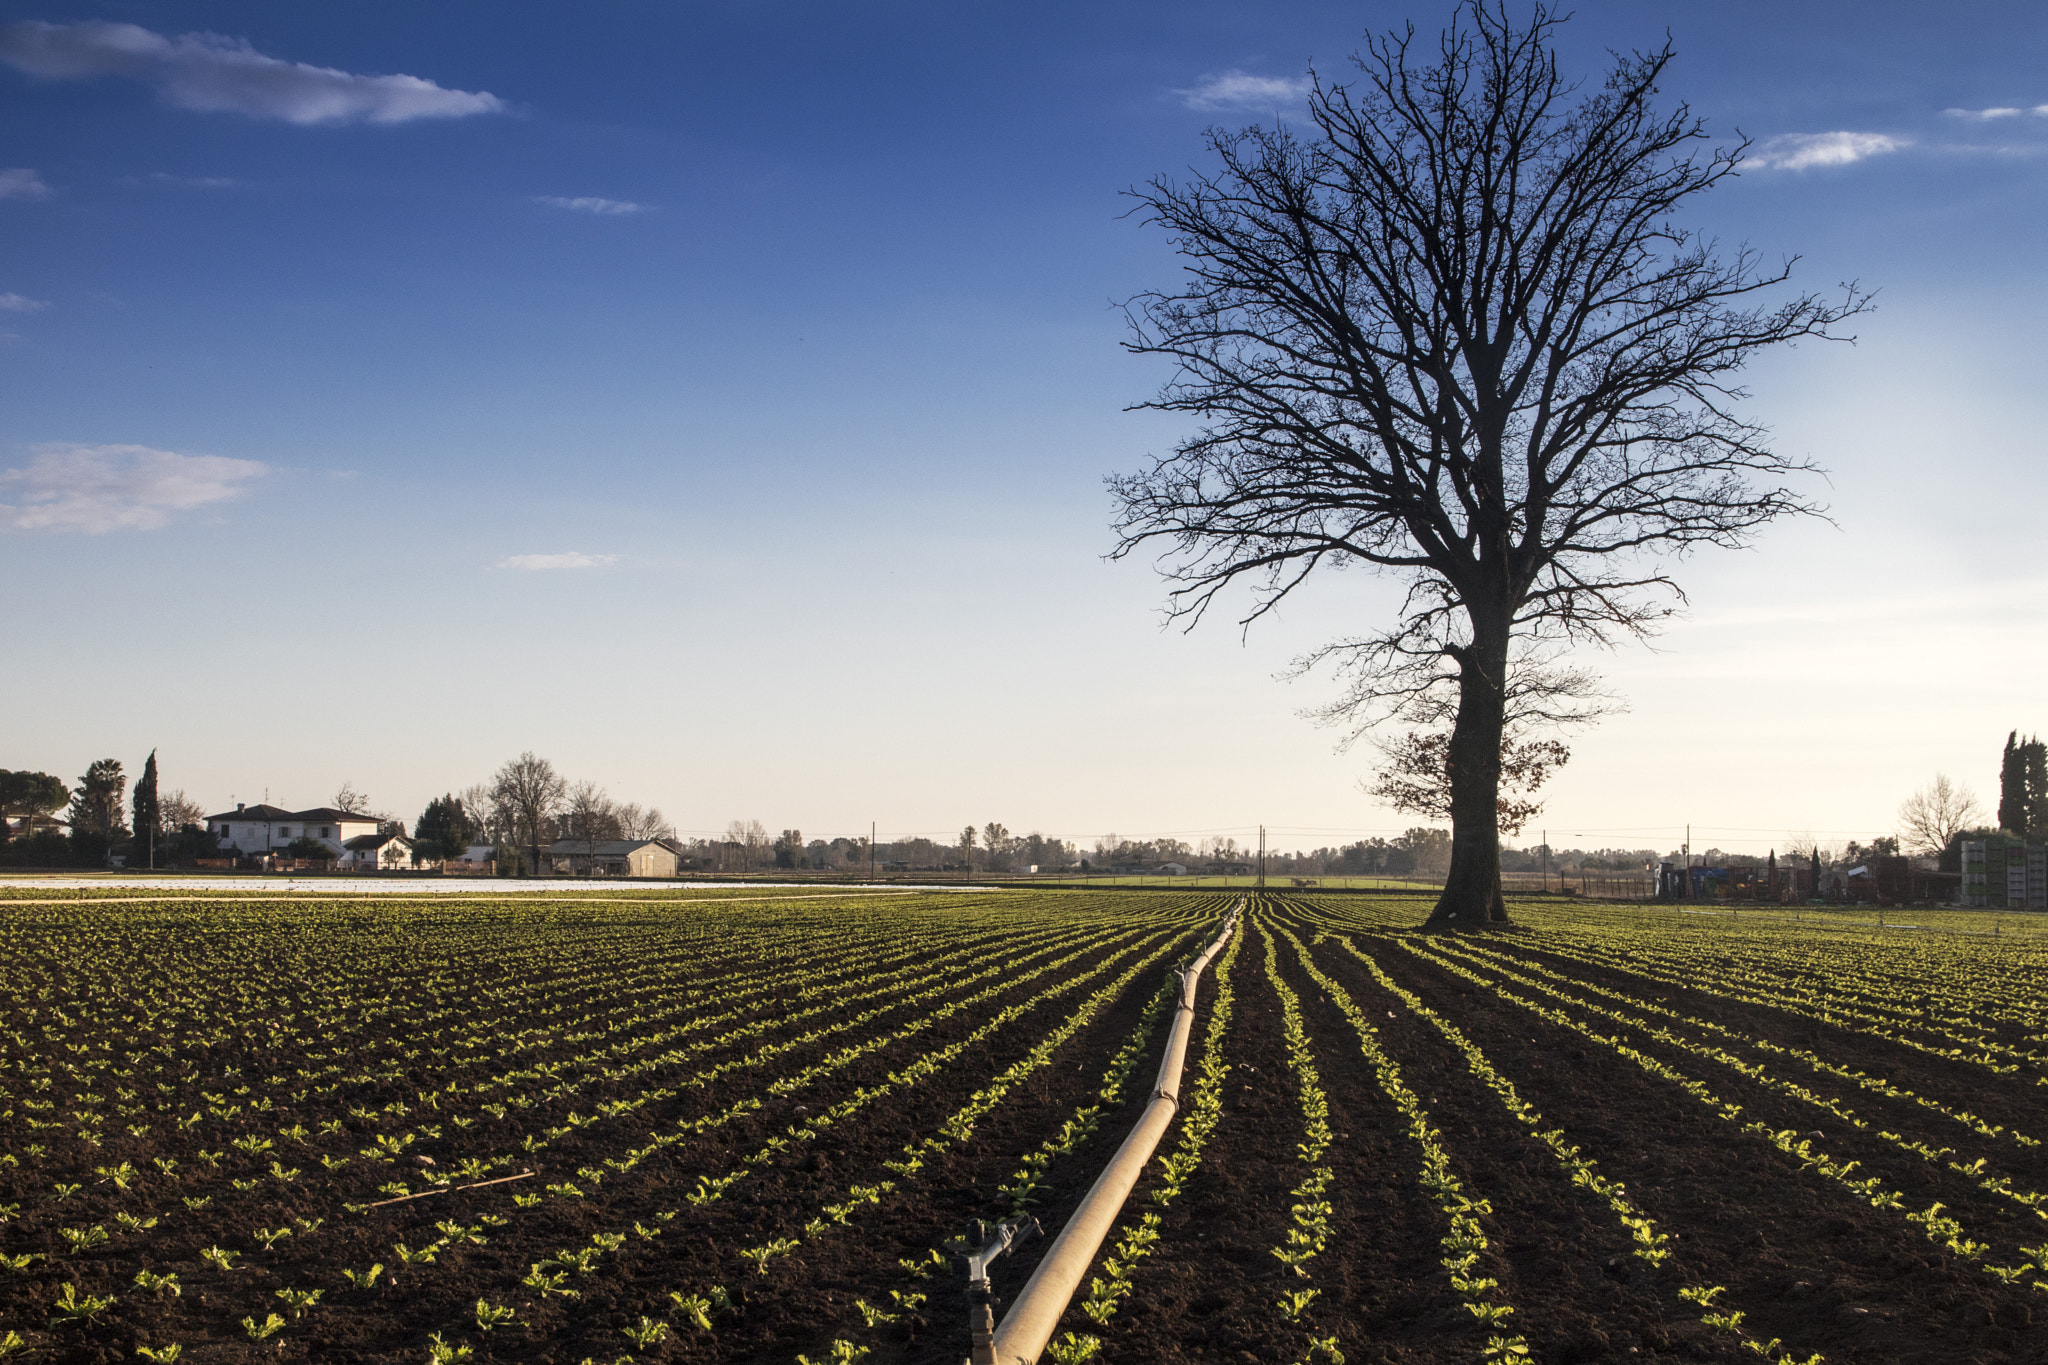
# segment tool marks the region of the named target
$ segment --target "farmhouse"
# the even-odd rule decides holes
[[[218,839],[219,849],[252,857],[285,850],[296,838],[311,838],[326,846],[333,858],[340,859],[350,839],[379,833],[379,820],[368,815],[327,808],[318,808],[295,812],[265,804],[250,806],[238,803],[234,811],[207,816],[207,829]]]
[[[411,867],[413,860],[413,845],[411,840],[400,834],[370,833],[346,840],[340,855],[336,860],[338,866],[345,869],[390,871]]]
[[[561,840],[541,851],[545,866],[554,872],[575,875],[673,877],[677,874],[679,849],[665,840],[633,840],[621,839],[590,842],[579,840]]]

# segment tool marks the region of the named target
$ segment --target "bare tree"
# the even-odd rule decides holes
[[[746,870],[751,871],[755,869],[763,851],[770,846],[770,837],[766,828],[758,819],[736,820],[729,823],[726,836],[728,842],[739,846]]]
[[[351,780],[345,780],[330,801],[331,808],[345,813],[367,815],[373,813],[368,796],[355,788]]]
[[[188,797],[181,788],[161,797],[159,801],[159,816],[162,829],[169,833],[181,832],[188,826],[204,827],[207,813],[197,802]]]
[[[634,839],[673,839],[675,835],[674,827],[656,807],[643,808],[636,803],[625,803],[615,807],[614,814],[621,838]]]
[[[464,813],[476,826],[481,837],[494,843],[502,837],[504,827],[503,814],[494,798],[489,784],[477,783],[463,789],[456,797]]]
[[[1952,782],[1945,774],[1937,773],[1929,785],[1912,794],[1899,808],[1898,819],[1903,834],[1917,852],[1936,855],[1944,851],[1956,834],[1982,822],[1985,813],[1978,799],[1968,788]]]
[[[586,876],[596,873],[595,843],[620,837],[620,825],[614,804],[603,790],[596,783],[586,780],[569,786],[562,801],[563,814],[567,822],[569,837],[585,844]]]
[[[1447,723],[1452,859],[1432,927],[1500,922],[1498,792],[1506,726],[1588,719],[1587,674],[1558,666],[1565,649],[1648,635],[1684,598],[1654,556],[1742,543],[1774,518],[1817,509],[1778,481],[1811,468],[1772,452],[1763,429],[1736,416],[1738,371],[1764,346],[1820,336],[1866,304],[1853,287],[1835,304],[1807,294],[1774,307],[1753,300],[1791,268],[1764,269],[1746,248],[1727,258],[1673,221],[1677,209],[1736,172],[1748,143],[1703,152],[1704,126],[1684,107],[1654,108],[1673,49],[1617,57],[1608,79],[1589,91],[1560,74],[1550,46],[1558,20],[1540,3],[1526,28],[1479,0],[1468,0],[1432,51],[1419,49],[1413,29],[1372,39],[1356,60],[1362,89],[1314,82],[1311,140],[1264,127],[1209,135],[1220,169],[1183,184],[1159,178],[1136,195],[1187,262],[1184,288],[1134,300],[1132,352],[1171,358],[1178,372],[1148,407],[1206,423],[1142,472],[1109,480],[1120,504],[1118,557],[1151,547],[1174,586],[1170,612],[1192,626],[1231,584],[1252,590],[1243,628],[1273,609],[1319,565],[1363,565],[1407,584],[1401,616],[1385,630],[1317,651],[1347,676],[1348,694],[1329,714],[1359,732],[1390,719],[1429,727]]]
[[[494,776],[490,785],[493,807],[502,813],[508,823],[507,834],[515,841],[523,839],[532,856],[529,866],[538,871],[540,843],[566,792],[566,783],[549,761],[527,751],[503,765]]]

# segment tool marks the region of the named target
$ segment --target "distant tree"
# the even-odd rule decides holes
[[[146,760],[144,771],[135,784],[132,803],[132,834],[136,852],[148,868],[154,869],[156,865],[156,848],[162,837],[161,812],[158,797],[158,774],[156,753],[153,749]]]
[[[354,788],[352,781],[345,780],[330,801],[332,808],[349,814],[369,814],[373,811],[368,796]]]
[[[439,860],[458,858],[483,835],[481,826],[457,796],[449,794],[429,802],[415,824],[412,835],[419,856],[424,859]]]
[[[332,860],[334,856],[333,850],[317,838],[302,835],[290,841],[285,850],[293,859],[320,860]]]
[[[1453,854],[1453,837],[1451,832],[1440,828],[1419,827],[1407,829],[1401,838],[1401,844],[1412,857],[1414,870],[1424,876],[1442,876],[1449,869]]]
[[[774,843],[773,847],[775,867],[782,869],[800,869],[805,863],[806,846],[802,833],[797,829],[784,829]]]
[[[1384,571],[1407,588],[1400,617],[1382,630],[1317,651],[1349,680],[1347,695],[1323,715],[1358,732],[1389,721],[1449,730],[1454,860],[1430,924],[1455,929],[1501,921],[1498,788],[1503,735],[1513,722],[1566,723],[1596,711],[1586,673],[1557,666],[1563,650],[1652,633],[1679,590],[1655,558],[1747,543],[1762,526],[1815,508],[1783,481],[1808,471],[1738,413],[1739,373],[1764,348],[1830,332],[1865,303],[1853,289],[1836,303],[1808,295],[1767,307],[1757,296],[1788,278],[1744,249],[1727,256],[1678,221],[1681,209],[1738,173],[1746,142],[1705,150],[1706,128],[1683,106],[1662,108],[1673,48],[1616,56],[1604,80],[1577,81],[1555,60],[1556,11],[1538,2],[1523,25],[1493,4],[1470,0],[1434,43],[1401,29],[1368,42],[1355,85],[1314,82],[1304,124],[1209,133],[1216,169],[1179,183],[1159,178],[1135,196],[1187,263],[1181,287],[1137,300],[1130,350],[1176,367],[1152,408],[1196,421],[1171,454],[1110,485],[1120,506],[1118,555],[1163,550],[1175,615],[1195,623],[1233,583],[1252,589],[1241,627],[1267,614],[1324,563]]]
[[[619,838],[619,827],[614,805],[605,792],[592,781],[578,781],[568,788],[563,801],[563,810],[569,835],[574,842],[582,844],[587,861],[587,872],[594,874],[596,870],[594,855],[595,843]]]
[[[203,807],[186,795],[181,788],[159,797],[159,827],[169,835],[183,831],[189,826],[203,828],[206,820],[206,813]]]
[[[2023,745],[2021,751],[2023,807],[2025,821],[2022,831],[2027,839],[2037,842],[2048,838],[2048,746],[2037,735]]]
[[[492,802],[503,813],[507,826],[502,836],[524,844],[530,853],[529,868],[539,868],[539,847],[566,791],[566,783],[549,761],[528,751],[502,765],[490,783]]]
[[[1899,808],[1898,819],[1904,838],[1915,853],[1938,855],[1948,848],[1957,831],[1981,821],[1983,812],[1978,800],[1967,788],[1953,782],[1945,774],[1937,773],[1929,784],[1911,795]]]
[[[1369,793],[1381,802],[1406,813],[1447,820],[1453,816],[1450,763],[1451,733],[1442,730],[1409,733],[1379,746],[1386,761]],[[1555,770],[1569,761],[1569,748],[1554,739],[1520,740],[1504,735],[1500,763],[1500,776],[1496,798],[1498,826],[1503,834],[1517,834],[1543,806],[1530,797]]]
[[[625,803],[614,808],[621,839],[675,839],[676,830],[658,808],[641,806],[636,803]]]
[[[64,807],[70,799],[70,792],[61,777],[41,772],[0,770],[0,816],[7,820],[32,820],[47,816]]]
[[[127,837],[128,832],[122,824],[123,799],[127,783],[120,762],[113,758],[93,762],[74,790],[70,809],[71,841],[74,859],[82,866],[103,866],[113,847]]]
[[[754,870],[765,855],[770,845],[770,839],[766,827],[757,819],[731,821],[727,828],[726,838],[728,843],[738,846],[745,870]]]

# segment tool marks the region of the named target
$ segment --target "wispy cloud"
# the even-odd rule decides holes
[[[590,554],[579,552],[514,555],[498,562],[496,568],[532,571],[578,569],[601,567],[615,563],[620,557],[615,554]]]
[[[146,179],[148,183],[186,188],[227,188],[239,186],[241,182],[232,178],[219,176],[197,177],[180,176],[164,172],[152,172]]]
[[[150,83],[173,106],[194,111],[225,111],[305,125],[361,122],[393,124],[424,118],[456,118],[503,111],[504,103],[492,94],[449,89],[411,75],[364,75],[280,59],[259,53],[245,40],[202,32],[168,37],[132,24],[93,21],[67,25],[26,21],[0,26],[0,61],[31,76],[48,80],[74,80],[117,75]]]
[[[2037,105],[2030,107],[1995,107],[1975,110],[1959,108],[1952,108],[1942,111],[1945,115],[1972,121],[1993,121],[2020,117],[2027,115],[2048,117],[2048,105]]]
[[[163,526],[174,513],[228,500],[246,491],[247,483],[267,471],[261,462],[214,456],[192,456],[135,445],[44,445],[26,468],[0,470],[0,495],[14,501],[0,504],[0,525],[22,530],[99,533],[117,530],[143,530]]]
[[[1782,135],[1767,140],[1750,159],[1752,164],[1769,169],[1796,171],[1817,167],[1843,166],[1875,156],[1891,153],[1910,145],[1909,140],[1881,134],[1844,131]]]
[[[40,311],[49,306],[46,301],[37,300],[12,292],[0,293],[0,312],[29,313]]]
[[[624,201],[592,196],[571,197],[555,196],[537,196],[537,202],[566,210],[606,216],[628,215],[645,211],[646,206],[632,201]]]
[[[1300,104],[1312,87],[1308,77],[1281,77],[1261,76],[1237,70],[1231,70],[1224,73],[1204,76],[1193,88],[1175,91],[1189,108],[1206,111],[1267,111]]]
[[[27,168],[0,170],[0,199],[42,199],[50,196],[53,192],[42,179],[36,170]]]

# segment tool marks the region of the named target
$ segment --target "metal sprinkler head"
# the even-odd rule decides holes
[[[1034,1216],[1020,1214],[990,1227],[984,1220],[977,1220],[969,1236],[952,1238],[943,1245],[951,1255],[956,1272],[967,1282],[971,1347],[969,1365],[996,1365],[994,1350],[994,1325],[988,1270],[994,1261],[1041,1230]]]

